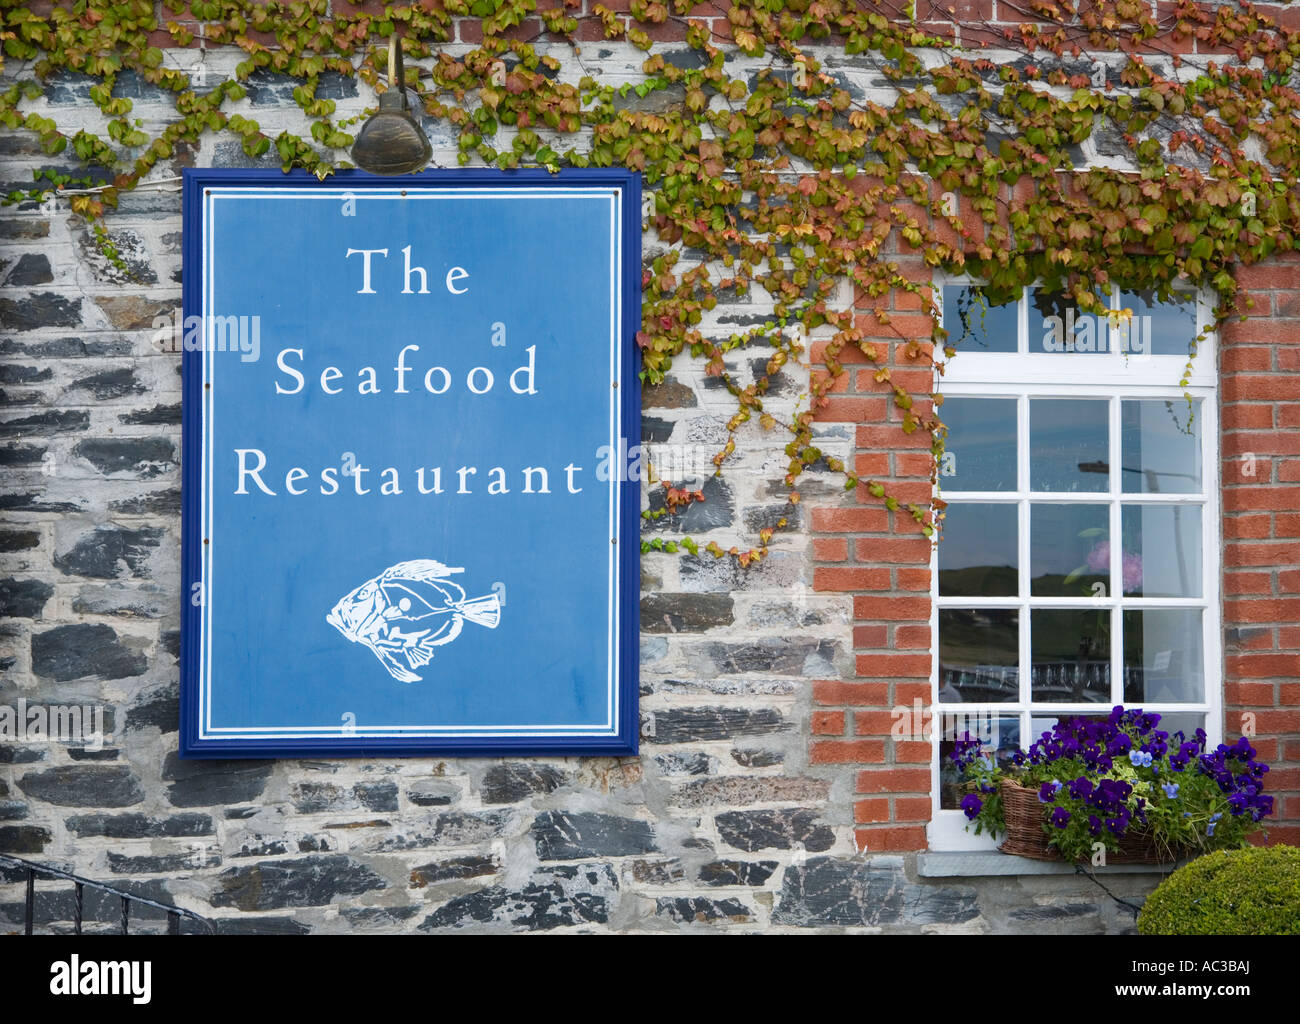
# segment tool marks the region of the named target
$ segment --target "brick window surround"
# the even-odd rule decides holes
[[[1207,522],[1204,529],[1221,531],[1222,737],[1229,744],[1245,731],[1271,768],[1266,787],[1276,797],[1275,813],[1254,841],[1300,843],[1300,254],[1289,252],[1258,266],[1238,268],[1237,281],[1256,303],[1248,320],[1226,323],[1218,338],[1220,491],[1221,523]],[[841,678],[814,681],[809,761],[853,772],[857,848],[873,852],[924,850],[932,811],[931,741],[891,738],[895,708],[931,705],[931,546],[905,510],[890,512],[864,491],[855,502],[812,510],[814,590],[852,595],[855,670]],[[929,435],[904,435],[887,390],[873,380],[874,366],[846,351],[841,357],[846,367],[818,421],[856,425],[855,468],[864,477],[880,478],[901,501],[927,502],[931,496]],[[896,291],[890,300],[857,300],[856,325],[887,359],[894,380],[915,393],[929,391],[930,370],[905,352],[908,338],[929,336],[930,322],[918,296]],[[889,255],[908,279],[928,287],[932,272],[913,251]],[[887,325],[874,316],[875,301],[890,301]]]

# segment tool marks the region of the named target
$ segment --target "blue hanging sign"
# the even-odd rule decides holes
[[[553,754],[633,754],[637,736],[639,486],[626,478],[626,452],[639,441],[640,178],[621,170],[433,171],[397,180],[344,171],[322,182],[305,173],[199,169],[184,171],[184,305],[181,322],[163,327],[184,350],[184,498],[181,752],[200,757]]]

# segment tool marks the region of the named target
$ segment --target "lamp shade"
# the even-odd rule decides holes
[[[354,162],[364,170],[380,175],[398,175],[416,172],[424,168],[432,158],[432,147],[428,138],[410,110],[406,99],[400,46],[395,35],[390,38],[389,63],[389,88],[379,99],[379,109],[363,126],[351,150]]]

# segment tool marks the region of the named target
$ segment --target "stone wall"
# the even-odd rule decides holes
[[[109,740],[102,749],[48,742],[0,745],[0,851],[110,882],[215,919],[221,931],[434,931],[442,929],[664,931],[687,928],[929,930],[1126,930],[1133,917],[1086,878],[921,878],[915,854],[860,852],[859,766],[809,753],[833,725],[814,711],[814,696],[855,677],[854,595],[814,586],[814,563],[827,567],[832,545],[813,550],[813,531],[862,512],[814,467],[797,508],[785,504],[780,450],[754,444],[673,527],[703,540],[750,544],[757,529],[784,515],[795,523],[759,566],[741,571],[732,561],[651,554],[642,561],[642,755],[631,759],[204,761],[178,759],[180,355],[154,345],[153,319],[180,305],[181,225],[177,183],[125,193],[109,226],[130,274],[109,264],[63,201],[51,209],[27,204],[0,210],[0,364],[4,526],[0,530],[0,704],[104,706]],[[644,439],[689,450],[723,442],[731,396],[686,368],[645,395]],[[239,105],[269,132],[300,123],[289,81],[256,74]],[[0,135],[4,190],[29,184],[31,170],[51,163],[27,134]],[[156,175],[161,180],[187,166],[251,166],[236,140],[209,138]],[[83,78],[63,77],[49,95],[66,128],[98,121]],[[615,79],[638,80],[642,55],[629,47],[594,45],[583,61]],[[172,103],[126,73],[116,86],[147,122],[165,119]],[[73,909],[68,885],[38,885],[37,920],[67,929]],[[711,326],[727,334],[769,314],[752,295],[717,307]],[[371,98],[352,81],[325,76],[316,96],[339,100],[339,118],[360,112]],[[18,928],[23,908],[18,871],[0,869],[0,931]],[[169,51],[183,67],[201,58],[210,84],[233,73],[237,52]],[[819,427],[826,453],[852,458],[858,414]],[[436,165],[455,166],[455,138],[431,121]],[[86,917],[107,929],[117,921],[117,901],[90,898]],[[1148,891],[1150,876],[1120,875],[1107,884],[1121,897]],[[775,398],[789,411],[807,382],[793,373]],[[838,68],[857,82],[871,75],[840,55]],[[141,927],[161,928],[161,918],[142,915]]]

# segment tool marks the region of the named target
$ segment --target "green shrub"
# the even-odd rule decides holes
[[[1138,918],[1138,932],[1144,935],[1300,935],[1300,847],[1276,846],[1218,851],[1202,856],[1175,871],[1152,892]]]

